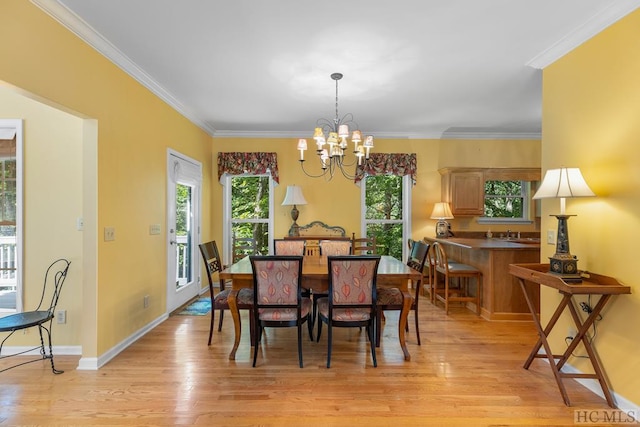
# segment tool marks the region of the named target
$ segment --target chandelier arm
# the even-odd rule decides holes
[[[309,177],[314,178],[319,178],[327,175],[328,169],[329,168],[322,169],[322,171],[320,174],[316,175],[311,174],[308,172],[306,170],[304,166],[304,160],[299,160],[303,173]]]

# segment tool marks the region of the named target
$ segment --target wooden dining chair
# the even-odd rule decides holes
[[[320,251],[320,255],[329,256],[333,256],[348,255],[352,254],[352,240],[321,240],[319,243]]]
[[[359,256],[328,256],[328,296],[318,299],[318,324],[317,341],[321,337],[322,323],[326,323],[328,327],[328,341],[327,368],[330,368],[333,336],[333,327],[366,327],[374,367],[377,367],[375,348],[376,302],[376,284],[378,267],[381,256],[369,255]]]
[[[377,254],[376,236],[371,237],[357,238],[355,237],[355,233],[352,233],[352,254],[357,255],[373,255]]]
[[[303,256],[278,256],[250,256],[253,275],[254,314],[255,336],[253,359],[253,367],[256,366],[257,355],[263,328],[268,327],[297,327],[299,366],[303,368],[302,343],[302,325],[307,322],[310,338],[313,342],[312,325],[310,320],[311,310],[311,302],[309,298],[302,296],[301,284],[303,260]]]
[[[249,255],[257,255],[257,243],[255,239],[251,237],[238,237],[234,235],[232,242],[232,263],[236,264],[235,263]]]
[[[382,319],[383,311],[394,310],[402,310],[403,306],[404,297],[401,291],[397,288],[380,288],[377,292],[377,309],[376,346],[380,346],[380,339],[382,327],[381,323]],[[423,272],[430,247],[430,245],[421,241],[413,241],[411,251],[406,264],[411,268],[418,271]],[[413,283],[414,295],[411,308],[415,315],[415,326],[418,345],[421,345],[418,317],[419,297],[422,290],[422,279],[415,283]]]
[[[217,287],[214,278],[214,274],[218,273],[224,269],[218,249],[217,244],[215,240],[200,244],[199,247],[207,273],[211,303],[210,330],[209,332],[208,345],[211,345],[215,320],[215,311],[219,311],[219,318],[218,331],[220,332],[222,327],[224,315],[224,311],[229,309],[228,300],[230,289],[226,289],[226,283],[222,280],[218,280]],[[237,300],[238,308],[240,309],[252,311],[253,305],[253,290],[249,288],[244,288],[238,291]],[[253,320],[250,315],[250,325],[253,325]],[[250,330],[253,331],[253,326]]]
[[[475,302],[476,314],[480,315],[481,307],[482,279],[482,272],[473,266],[462,263],[449,261],[444,247],[439,242],[434,243],[435,261],[434,294],[436,302],[440,301],[444,303],[445,313],[449,313],[450,302]],[[444,276],[444,287],[439,290],[439,284],[438,275]],[[476,284],[475,289],[475,296],[471,288],[469,279],[475,279]],[[452,283],[452,279],[457,279],[457,284]]]

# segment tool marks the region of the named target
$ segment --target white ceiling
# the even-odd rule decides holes
[[[339,85],[339,115],[351,112],[364,133],[378,137],[419,138],[460,137],[524,138],[539,137],[541,126],[541,69],[595,34],[640,6],[640,0],[327,0],[320,2],[303,0],[31,0],[213,136],[310,137],[317,119],[335,117],[335,82],[329,77],[334,71],[345,74]]]

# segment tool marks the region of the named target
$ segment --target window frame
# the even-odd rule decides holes
[[[274,196],[275,182],[271,174],[268,170],[265,174],[254,174],[248,173],[240,175],[226,175],[222,178],[223,194],[223,264],[227,265],[231,263],[232,257],[232,222],[253,223],[266,223],[268,228],[268,242],[269,254],[272,250],[274,235]],[[268,177],[269,201],[269,216],[265,219],[260,219],[252,218],[239,221],[234,221],[231,215],[232,201],[232,179],[239,177]]]
[[[532,223],[531,214],[531,182],[529,181],[514,179],[485,179],[485,188],[486,186],[486,182],[491,181],[500,181],[504,182],[513,181],[519,181],[521,184],[521,191],[520,195],[508,196],[500,196],[488,195],[484,191],[483,198],[483,207],[488,197],[491,198],[497,197],[502,198],[523,199],[522,208],[523,216],[518,218],[504,217],[492,217],[482,216],[478,218],[478,223],[483,223],[528,224]]]
[[[361,212],[360,216],[361,220],[360,231],[361,236],[366,236],[367,224],[402,224],[402,261],[408,258],[408,252],[407,245],[403,243],[411,237],[411,215],[412,194],[413,182],[411,176],[407,175],[401,176],[402,180],[402,211],[403,215],[401,220],[370,220],[366,218],[366,181],[371,175],[366,174],[360,183],[361,191]]]
[[[492,168],[484,170],[484,181],[523,181],[526,185],[526,189],[527,193],[525,199],[526,208],[523,205],[523,218],[494,218],[482,216],[477,218],[477,223],[482,224],[533,224],[535,214],[533,208],[534,204],[531,198],[537,184],[541,179],[541,168]]]

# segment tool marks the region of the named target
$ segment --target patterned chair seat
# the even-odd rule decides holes
[[[378,305],[403,305],[403,296],[401,292],[398,288],[379,288],[377,291],[377,301]]]
[[[366,308],[338,308],[334,307],[333,312],[333,320],[338,321],[366,321],[370,319],[370,309]],[[328,298],[324,297],[319,299],[317,304],[319,313],[326,317],[329,315],[329,309]]]
[[[248,307],[253,305],[253,289],[249,288],[243,288],[239,290],[236,298],[238,307]],[[231,290],[227,289],[219,292],[215,295],[214,301],[214,309],[228,309],[228,297]]]
[[[259,319],[267,321],[292,321],[297,319],[297,309],[293,308],[264,308],[258,310],[259,314]],[[308,298],[302,298],[301,317],[303,318],[308,316],[311,311],[312,305],[312,301]]]

